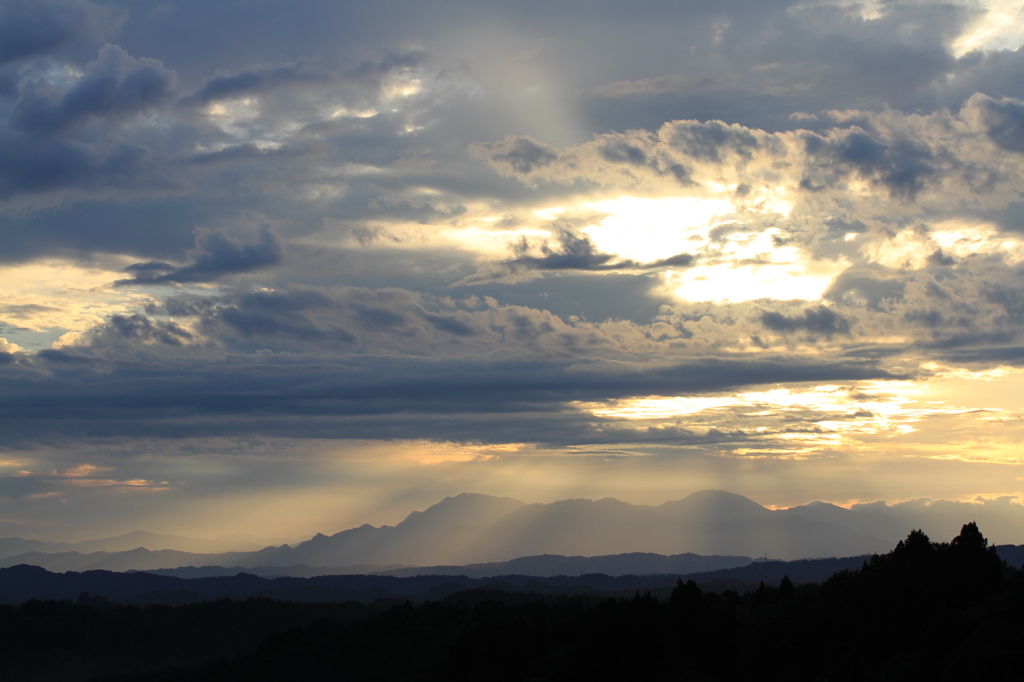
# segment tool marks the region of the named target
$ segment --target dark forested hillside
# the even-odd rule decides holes
[[[13,644],[0,672],[2,679],[63,680],[87,678],[70,670],[89,671],[97,682],[276,680],[662,680],[952,680],[977,679],[980,665],[990,672],[1013,669],[1024,641],[1024,578],[996,555],[973,522],[949,543],[937,543],[915,530],[889,554],[873,557],[857,570],[842,570],[822,583],[794,586],[789,577],[744,594],[703,592],[694,581],[678,581],[668,600],[637,592],[631,597],[544,595],[488,589],[469,590],[422,604],[296,604],[266,600],[222,601],[183,607],[128,607],[82,598],[79,603],[35,601],[0,611],[0,641]]]

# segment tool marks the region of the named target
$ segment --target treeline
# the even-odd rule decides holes
[[[115,604],[102,597],[83,594],[77,601],[31,600],[19,606],[0,606],[0,680],[43,682],[83,681],[95,676],[189,667],[214,660],[250,653],[272,634],[324,620],[341,624],[371,617],[391,604],[368,605],[356,602],[315,604],[277,601],[263,598],[240,600],[223,599],[189,606],[136,606]]]
[[[544,595],[473,589],[423,604],[298,604],[257,599],[179,607],[128,607],[104,603],[34,602],[1,611],[0,636],[15,654],[5,659],[0,678],[33,680],[84,679],[66,676],[72,664],[89,666],[90,672],[122,673],[94,677],[96,682],[282,680],[748,680],[969,680],[1016,667],[1024,637],[1024,577],[997,557],[975,525],[969,523],[951,543],[934,543],[917,530],[887,555],[874,557],[859,569],[839,572],[821,584],[794,586],[789,579],[743,594],[702,592],[694,582],[678,582],[666,601],[638,592],[630,598]],[[44,667],[47,659],[67,662],[62,669]]]

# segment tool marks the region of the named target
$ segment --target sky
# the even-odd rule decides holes
[[[1024,484],[1024,6],[1019,2],[679,1],[509,1],[0,0],[0,535],[71,541],[143,529],[208,537],[231,533],[300,538],[362,524],[392,523],[447,496],[469,491],[539,502],[578,497],[656,504],[708,488],[729,490],[776,509],[821,499],[843,505],[927,499],[1021,506]]]

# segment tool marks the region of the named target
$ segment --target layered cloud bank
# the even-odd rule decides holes
[[[129,509],[169,531],[187,530],[213,515],[226,533],[269,521],[283,534],[338,516],[391,522],[390,500],[421,503],[468,487],[529,498],[608,494],[648,503],[704,487],[727,487],[787,506],[818,497],[845,503],[880,499],[1019,495],[1024,243],[1024,68],[1018,7],[1008,4],[730,2],[667,7],[659,3],[408,7],[399,12],[313,1],[295,9],[50,0],[7,3],[0,13],[0,371],[5,388],[0,423],[0,519],[65,538],[76,535],[76,517],[128,532],[116,519]]]

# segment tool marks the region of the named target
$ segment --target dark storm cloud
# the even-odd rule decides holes
[[[279,343],[297,342],[301,344],[315,343],[319,346],[333,347],[339,344],[349,344],[355,340],[351,333],[336,323],[330,315],[323,317],[320,313],[332,313],[338,304],[326,295],[313,291],[294,291],[283,293],[260,292],[247,294],[239,298],[235,303],[211,308],[202,319],[202,327],[208,331],[219,326],[225,326],[244,340],[268,341],[273,340]]]
[[[813,335],[820,335],[829,338],[837,334],[848,334],[850,330],[850,325],[848,321],[829,307],[823,306],[818,306],[805,309],[802,317],[789,317],[776,312],[767,311],[762,314],[761,321],[766,328],[783,333],[800,330],[805,331]]]
[[[48,433],[53,437],[134,435],[193,436],[259,434],[330,438],[413,437],[460,441],[581,443],[621,441],[632,437],[638,442],[722,441],[721,433],[702,436],[683,429],[658,429],[645,433],[595,431],[599,419],[579,413],[567,403],[577,400],[596,401],[636,396],[693,394],[779,381],[838,381],[889,377],[887,373],[867,364],[827,363],[778,358],[756,360],[715,358],[653,368],[619,366],[601,371],[573,371],[572,362],[528,361],[484,362],[467,358],[438,359],[378,356],[349,356],[341,361],[324,357],[271,356],[239,362],[240,358],[208,359],[198,356],[140,364],[141,356],[133,354],[112,361],[63,350],[42,352],[37,367],[5,365],[6,379],[24,386],[24,391],[1,398],[4,441],[10,443]],[[181,339],[186,334],[127,318],[111,322],[109,328],[131,338],[139,348],[168,343],[164,334]],[[75,369],[74,373],[49,374],[49,367]],[[531,425],[529,433],[523,432],[524,417]],[[99,363],[98,371],[88,370],[89,363]]]
[[[284,248],[279,240],[269,229],[263,228],[258,243],[245,243],[220,231],[199,231],[196,236],[196,246],[192,253],[193,262],[180,268],[164,262],[148,262],[134,264],[125,269],[134,274],[132,279],[117,281],[118,285],[205,282],[215,281],[227,275],[243,273],[277,265],[283,261]]]
[[[40,193],[65,188],[88,188],[119,187],[125,192],[138,184],[140,175],[148,175],[152,169],[153,153],[147,147],[127,142],[117,142],[103,147],[99,147],[61,139],[32,140],[26,136],[0,130],[0,197],[9,198],[20,195]]]
[[[86,355],[60,349],[45,349],[38,352],[37,356],[47,363],[52,363],[62,365],[88,365],[94,362],[93,358]]]
[[[87,37],[93,37],[102,33],[101,22],[111,20],[106,11],[86,0],[6,0],[0,7],[0,65],[50,52],[62,46]]]
[[[296,287],[216,296],[181,295],[148,307],[148,314],[115,315],[82,336],[76,345],[25,356],[25,361],[4,365],[5,380],[27,389],[3,400],[3,432],[9,442],[65,437],[266,435],[315,438],[416,438],[493,443],[530,441],[559,445],[629,442],[703,446],[746,442],[747,434],[669,426],[635,428],[579,411],[574,401],[599,402],[639,396],[700,394],[762,384],[809,381],[851,381],[892,377],[872,361],[814,360],[764,353],[755,358],[722,351],[710,356],[653,327],[612,320],[602,324],[564,321],[545,311],[471,299],[458,303],[398,289],[372,290],[353,288],[331,291]],[[781,316],[783,327],[823,334],[840,331],[845,321],[820,309],[808,309],[802,317]],[[685,319],[708,324],[698,314]]]
[[[259,291],[216,299],[188,296],[170,298],[163,305],[150,308],[150,313],[195,318],[195,325],[211,340],[235,350],[269,349],[299,353],[370,352],[396,351],[402,346],[429,348],[433,344],[450,342],[453,337],[474,337],[482,323],[475,322],[469,312],[427,308],[421,296],[402,290],[376,291],[357,289],[331,293],[305,288],[293,288],[286,291]]]
[[[51,83],[39,82],[25,86],[10,116],[9,125],[14,129],[39,134],[51,134],[73,125],[93,118],[124,119],[171,101],[177,78],[176,74],[157,60],[132,57],[119,46],[109,44],[101,48],[97,59],[86,66],[84,76],[65,92],[56,91]]]

